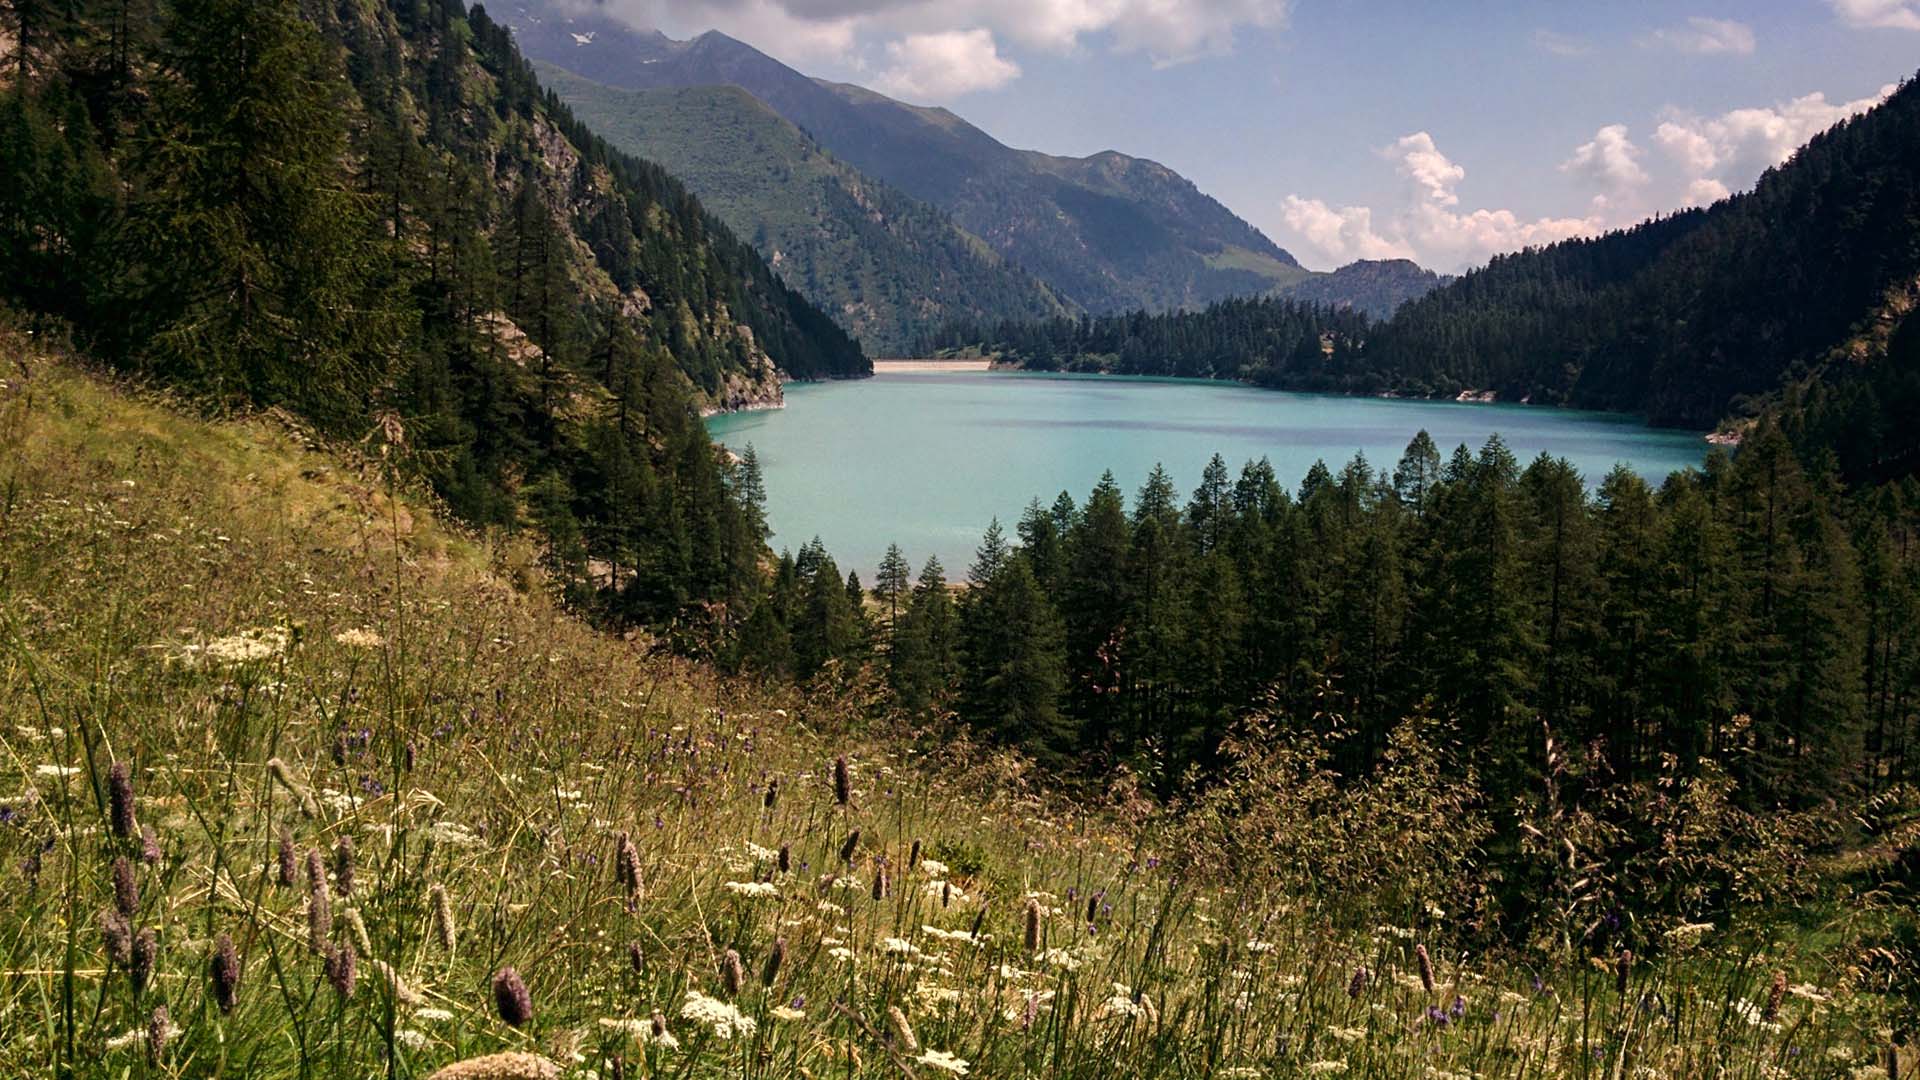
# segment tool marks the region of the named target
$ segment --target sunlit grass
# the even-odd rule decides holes
[[[1673,933],[1653,958],[1471,956],[1432,899],[1375,912],[1186,873],[1180,834],[1159,810],[1127,813],[1052,799],[1021,766],[953,742],[851,728],[830,702],[715,679],[708,670],[584,630],[542,596],[526,552],[448,530],[374,466],[310,451],[270,422],[207,424],[113,391],[65,367],[39,362],[0,389],[0,856],[0,1076],[424,1076],[452,1062],[505,1052],[466,1075],[1162,1077],[1867,1076],[1885,1067],[1885,1002],[1853,990],[1838,958],[1746,928],[1697,926]],[[116,833],[107,779],[112,762],[130,763],[134,827]],[[117,940],[116,908],[131,942],[151,930],[153,959]],[[224,934],[237,966],[216,973]]]

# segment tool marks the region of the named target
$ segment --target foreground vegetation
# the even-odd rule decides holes
[[[1814,859],[1794,871],[1822,883],[1800,908],[1728,901],[1714,924],[1671,921],[1633,950],[1581,933],[1501,945],[1458,903],[1487,861],[1473,778],[1449,767],[1439,724],[1406,725],[1372,778],[1342,782],[1327,771],[1323,744],[1250,723],[1228,743],[1225,780],[1180,809],[1149,802],[1125,776],[1071,805],[1048,797],[1019,759],[977,753],[952,731],[854,722],[853,703],[738,683],[579,626],[556,609],[528,552],[450,529],[400,486],[373,446],[358,458],[318,452],[278,424],[193,422],[24,350],[15,338],[0,399],[0,611],[6,612],[0,656],[0,856],[0,1074],[81,1076],[419,1076],[471,1057],[519,1051],[452,1075],[1245,1076],[1881,1076],[1896,1022],[1901,893],[1859,886],[1892,864],[1903,834],[1891,828],[1872,858]],[[1668,842],[1713,828],[1711,791],[1683,787]],[[1544,868],[1574,857],[1572,830],[1529,858]]]

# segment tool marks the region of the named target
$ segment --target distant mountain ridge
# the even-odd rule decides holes
[[[959,227],[983,240],[1004,258],[1048,284],[1068,305],[1091,312],[1198,307],[1224,298],[1273,292],[1313,276],[1293,256],[1169,167],[1111,151],[1079,159],[1010,148],[946,109],[908,105],[861,87],[815,80],[718,31],[683,42],[628,26],[607,16],[529,0],[504,13],[526,54],[607,86],[638,90],[726,85],[741,87],[858,171],[947,212]]]
[[[956,319],[1044,319],[1069,314],[1073,310],[1041,283],[940,211],[836,159],[795,126],[741,88],[721,85],[635,91],[604,86],[550,64],[538,64],[539,77],[595,132],[627,151],[657,163],[689,185],[713,213],[760,251],[786,283],[828,310],[875,355],[905,355],[910,343],[934,326]]]
[[[1351,308],[1378,320],[1390,317],[1399,307],[1455,280],[1453,276],[1436,273],[1406,259],[1358,260],[1328,273],[1315,275],[1277,290],[1282,297],[1340,308]]]

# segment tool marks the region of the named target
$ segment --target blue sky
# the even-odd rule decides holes
[[[1502,250],[1608,228],[1745,187],[1813,133],[1870,104],[1920,67],[1920,0],[1814,0],[1760,4],[1532,4],[1295,0],[612,0],[635,20],[681,36],[717,27],[812,74],[861,83],[918,103],[946,105],[1008,144],[1076,156],[1110,148],[1160,161],[1183,173],[1316,269],[1363,257],[1405,256],[1454,272]]]

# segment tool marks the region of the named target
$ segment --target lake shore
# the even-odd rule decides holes
[[[873,373],[877,375],[919,373],[941,373],[984,372],[989,370],[991,362],[986,359],[960,359],[950,360],[928,359],[890,359],[872,361]]]

